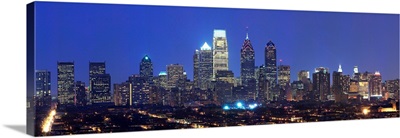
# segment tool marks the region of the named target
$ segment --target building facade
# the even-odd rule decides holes
[[[265,59],[266,73],[266,78],[269,84],[268,86],[268,90],[270,93],[269,97],[270,96],[272,97],[268,98],[274,101],[276,101],[277,100],[279,95],[279,91],[277,88],[277,60],[276,62],[277,56],[275,44],[271,41],[270,41],[266,44],[265,49],[265,56],[264,54]]]
[[[63,105],[71,104],[70,105],[74,104],[75,93],[73,88],[74,88],[75,75],[74,70],[74,62],[58,62],[57,65],[57,92],[58,96],[57,96],[59,105],[60,104]]]
[[[229,58],[228,49],[228,45],[227,41],[226,32],[225,30],[216,29],[214,30],[213,39],[213,78],[215,79],[216,74],[218,70],[228,70],[229,68],[228,64]]]
[[[36,101],[36,107],[50,107],[51,105],[51,75],[49,71],[45,70],[37,70],[36,73],[36,89],[35,93]]]

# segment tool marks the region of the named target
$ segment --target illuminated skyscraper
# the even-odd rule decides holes
[[[36,91],[35,95],[36,99],[36,107],[50,107],[51,105],[51,79],[50,72],[46,70],[37,70],[36,73]]]
[[[229,57],[228,52],[228,45],[227,41],[226,32],[225,30],[216,30],[218,29],[214,30],[213,45],[213,78],[215,78],[215,76],[218,70],[228,70],[228,61]]]
[[[359,81],[360,79],[360,74],[358,68],[358,66],[354,66],[353,71],[353,75],[352,79],[356,81]]]
[[[347,97],[346,93],[348,93],[350,88],[350,76],[348,75],[343,75],[342,73],[342,69],[340,64],[339,67],[338,71],[334,71],[332,75],[332,91],[336,102],[345,102],[347,101]]]
[[[156,86],[164,88],[167,88],[168,85],[168,81],[167,74],[165,71],[161,71],[159,74],[157,79],[156,79],[157,81]]]
[[[106,67],[105,62],[89,62],[89,77],[90,99],[90,103],[108,103],[112,101],[110,92],[111,90],[111,76],[108,74],[106,74]]]
[[[96,75],[101,74],[105,74],[106,71],[105,62],[89,62],[89,78],[92,78],[90,77]]]
[[[171,88],[178,86],[178,80],[183,79],[184,79],[184,72],[183,65],[177,64],[169,64],[171,65],[167,65],[167,73],[168,87]]]
[[[266,75],[267,80],[269,84],[268,87],[269,87],[268,90],[271,94],[271,100],[277,100],[277,99],[279,95],[279,90],[276,89],[277,83],[277,63],[276,59],[277,57],[275,44],[271,41],[270,41],[266,44],[265,51],[265,55]]]
[[[74,100],[75,94],[73,87],[74,87],[74,78],[75,80],[74,73],[74,62],[57,62],[57,86],[58,100],[59,104],[63,105],[68,104],[74,104]]]
[[[132,87],[131,83],[127,82],[125,82],[118,84],[114,84],[114,103],[117,107],[118,106],[132,105]]]
[[[313,73],[313,89],[314,93],[313,96],[315,96],[311,99],[323,101],[327,101],[328,100],[328,96],[331,95],[330,86],[330,74],[328,68],[320,67],[319,67],[315,69],[315,73]]]
[[[149,104],[150,102],[151,88],[150,83],[149,83],[143,78],[139,76],[141,75],[136,74],[129,76],[129,81],[132,85],[131,89],[132,91],[132,104]]]
[[[399,79],[394,79],[396,80],[389,80],[385,81],[385,86],[390,95],[389,98],[396,99],[398,100],[399,96],[399,90],[400,92],[399,84],[400,86],[399,81]]]
[[[290,84],[290,66],[288,65],[280,65],[278,68],[279,71],[278,76],[279,85],[281,88],[285,88],[285,87],[289,82]]]
[[[92,90],[93,86],[93,82],[96,76],[96,75],[100,75],[105,74],[106,71],[105,62],[89,62],[89,88],[90,94],[88,96],[90,100],[89,99],[89,103],[92,103],[93,89]]]
[[[151,60],[148,55],[145,55],[142,59],[140,63],[140,76],[146,81],[151,84],[152,84],[153,80],[153,65]]]
[[[247,92],[247,99],[250,100],[255,100],[256,94],[256,88],[255,69],[255,53],[247,34],[246,35],[246,39],[245,39],[241,49],[241,70],[240,75],[242,84]]]
[[[250,80],[255,79],[255,73],[254,75],[255,69],[255,53],[247,34],[244,42],[241,49],[241,75],[240,73],[242,84],[243,86],[247,87]]]
[[[378,72],[374,72],[376,73],[371,77],[369,85],[371,96],[372,97],[381,97],[382,95],[382,78],[381,74],[377,71]]]
[[[200,52],[200,51],[196,49],[194,54],[193,57],[193,77],[194,87],[196,88],[200,88],[199,75],[200,73],[199,68]]]
[[[112,101],[111,96],[111,92],[110,94],[111,88],[111,78],[110,74],[100,74],[92,76],[91,87],[91,102],[94,103],[109,103]]]
[[[228,103],[233,101],[233,95],[236,95],[232,93],[232,89],[234,84],[234,74],[232,71],[228,70],[219,70],[216,75],[216,77],[215,98],[219,104]],[[243,98],[242,96],[241,98]]]
[[[75,105],[78,106],[86,106],[87,104],[87,97],[86,92],[85,83],[80,81],[78,81],[75,83],[75,87],[74,90],[76,94],[75,101]]]
[[[270,98],[268,90],[268,83],[266,79],[266,71],[265,73],[266,68],[263,64],[256,69],[256,70],[257,88],[256,86],[257,95],[256,93],[257,97],[256,98],[258,102],[260,102],[264,103],[270,100],[271,99],[267,99]]]
[[[298,77],[298,81],[301,81],[306,80],[310,78],[310,74],[308,70],[301,70],[300,72],[299,70]]]
[[[211,87],[211,83],[213,75],[213,53],[211,47],[205,42],[203,46],[202,46],[200,50],[199,63],[199,75],[198,73],[199,79],[199,84],[201,89],[205,90]]]

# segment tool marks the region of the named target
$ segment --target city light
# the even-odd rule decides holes
[[[226,105],[222,108],[225,110],[229,110],[230,109],[229,106]]]
[[[370,111],[369,109],[363,109],[363,111],[362,111],[364,115],[368,115]]]
[[[42,128],[42,132],[45,132],[46,133],[51,131],[51,126],[54,120],[54,115],[55,117],[56,112],[57,111],[53,110],[49,113],[49,117],[48,115],[43,122]]]
[[[236,104],[238,108],[242,108],[243,106],[244,105],[240,102],[239,102]]]

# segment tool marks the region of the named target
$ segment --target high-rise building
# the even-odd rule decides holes
[[[97,75],[93,75],[91,79],[92,79],[91,84],[91,103],[108,103],[112,102],[111,95],[110,90],[111,92],[111,78],[110,74],[99,74]]]
[[[229,103],[233,101],[233,95],[232,90],[235,79],[234,77],[234,73],[230,70],[219,70],[216,75],[216,77],[215,98],[214,98],[217,102],[219,104]]]
[[[106,73],[106,67],[105,62],[89,62],[89,92],[90,94],[88,96],[90,100],[88,101],[91,105],[92,102],[93,92],[93,82],[97,74],[98,75],[102,75]]]
[[[127,82],[125,82],[118,84],[114,84],[114,103],[117,107],[118,106],[132,105],[132,87],[131,83]]]
[[[266,44],[265,51],[265,59],[266,73],[266,77],[269,84],[268,87],[269,87],[268,90],[271,94],[271,100],[277,100],[277,99],[279,95],[279,91],[276,86],[277,86],[277,60],[276,62],[277,57],[275,44],[271,41],[270,41]]]
[[[247,100],[255,100],[256,96],[256,82],[257,82],[255,78],[255,52],[249,39],[248,34],[246,34],[246,37],[242,46],[240,56],[241,54],[241,70],[240,75],[242,84],[244,88],[247,93],[245,97],[246,97]]]
[[[323,101],[327,101],[329,96],[331,95],[330,86],[330,74],[328,68],[320,67],[319,67],[315,69],[315,73],[313,73],[313,92],[314,90],[313,98],[311,99]]]
[[[228,51],[228,46],[226,34],[226,31],[224,30],[215,29],[214,31],[213,38],[213,77],[214,79],[218,70],[228,70],[228,62],[229,58]]]
[[[140,63],[140,71],[139,69],[140,75],[141,77],[148,82],[148,83],[153,84],[153,65],[151,60],[149,56],[147,55],[145,55],[142,59]]]
[[[288,65],[280,65],[278,68],[279,72],[278,75],[278,79],[279,85],[281,88],[285,88],[288,83],[290,83],[290,66]]]
[[[305,95],[306,96],[304,84],[302,81],[293,81],[291,84],[291,88],[292,96],[294,101],[300,101],[304,100]]]
[[[36,107],[45,107],[47,108],[51,106],[51,75],[49,71],[45,70],[37,70],[36,73],[36,91],[35,95],[36,99]]]
[[[242,83],[243,86],[247,87],[250,80],[256,79],[255,78],[255,53],[247,34],[241,49],[241,70],[240,74]]]
[[[170,88],[178,86],[178,80],[183,79],[184,79],[184,72],[183,65],[177,64],[169,64],[171,65],[167,65],[167,73],[168,87]]]
[[[298,77],[298,81],[301,81],[306,80],[310,78],[310,74],[308,70],[301,70],[300,72],[299,70]]]
[[[353,75],[352,80],[359,81],[360,77],[360,72],[359,74],[358,66],[354,66],[353,71]]]
[[[132,104],[149,104],[150,102],[151,88],[150,84],[143,78],[139,76],[141,75],[135,74],[129,77],[129,81],[132,85]]]
[[[168,83],[167,73],[165,71],[161,71],[158,75],[157,79],[154,79],[157,81],[156,84],[157,87],[161,87],[165,89],[166,87],[167,89]]]
[[[264,103],[270,100],[269,98],[270,98],[268,90],[268,83],[266,79],[266,71],[265,73],[266,68],[263,64],[256,69],[256,70],[257,87],[256,88],[257,94],[256,98],[258,102]]]
[[[111,78],[110,74],[106,74],[106,67],[105,62],[89,62],[89,77],[90,103],[108,103],[112,101],[110,92],[111,90]]]
[[[76,81],[74,90],[76,94],[75,101],[75,105],[78,106],[86,106],[87,104],[87,97],[86,92],[85,83],[81,81]]]
[[[394,79],[396,80],[386,80],[385,82],[385,86],[387,90],[389,93],[389,98],[396,99],[398,100],[400,88],[399,87],[400,83],[399,85],[399,79]]]
[[[372,97],[381,97],[382,95],[382,78],[381,74],[377,71],[378,72],[374,72],[376,73],[371,77],[369,85],[371,96]]]
[[[75,77],[74,76],[74,62],[57,62],[57,86],[58,100],[59,104],[63,105],[70,104],[70,105],[74,104],[75,93],[73,88],[74,86]]]
[[[194,87],[196,88],[200,88],[199,74],[200,74],[199,68],[200,52],[200,51],[196,49],[194,54],[193,57],[193,75]]]
[[[198,81],[199,79],[199,85],[202,90],[205,90],[211,88],[211,83],[213,76],[213,52],[210,46],[206,43],[204,43],[200,50],[199,67],[199,72],[198,77],[199,75]]]
[[[347,101],[347,97],[346,93],[348,93],[350,88],[350,76],[348,75],[343,75],[342,73],[342,69],[340,64],[339,67],[338,71],[334,71],[332,75],[332,94],[334,95],[336,103],[337,102],[345,102]]]

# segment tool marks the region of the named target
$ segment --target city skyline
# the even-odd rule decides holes
[[[399,35],[394,28],[398,27],[398,16],[392,15],[365,14],[353,13],[329,13],[297,12],[299,16],[293,16],[294,11],[257,10],[251,11],[235,9],[168,7],[149,6],[149,18],[136,22],[136,16],[142,17],[143,15],[128,14],[125,10],[133,12],[142,8],[135,5],[129,8],[119,5],[104,6],[100,4],[96,5],[78,5],[76,9],[75,4],[60,4],[54,5],[54,9],[45,6],[52,3],[44,3],[42,8],[38,8],[38,31],[37,64],[36,69],[53,71],[51,78],[52,82],[56,82],[56,61],[75,61],[75,80],[84,82],[88,85],[89,76],[87,67],[89,62],[106,61],[107,71],[112,77],[112,84],[125,82],[131,74],[139,74],[139,65],[142,58],[147,55],[153,60],[155,77],[160,71],[166,71],[166,65],[178,63],[183,65],[189,79],[193,81],[193,51],[200,48],[205,42],[212,45],[212,29],[225,28],[229,50],[229,70],[233,71],[236,77],[240,77],[240,50],[247,33],[255,50],[255,65],[259,66],[264,63],[264,47],[270,39],[277,47],[277,59],[283,59],[282,65],[291,65],[290,81],[297,80],[297,73],[301,70],[309,70],[311,74],[316,67],[327,67],[332,73],[341,63],[343,70],[343,74],[352,74],[353,66],[358,66],[360,72],[370,71],[371,72],[380,71],[384,80],[398,79],[398,43],[397,39]],[[195,18],[179,11],[186,10],[190,13],[197,13],[196,17],[203,16],[207,19],[195,23],[202,26],[198,28],[191,28],[186,25],[178,23],[180,27],[172,29],[158,24],[145,24],[157,18],[168,25],[172,25],[169,18],[163,18],[159,13],[166,14],[173,13],[175,17],[192,19],[188,22],[193,23]],[[218,15],[212,15],[208,12],[215,12],[221,14],[232,12],[247,21],[223,25],[234,18],[224,18],[217,21],[213,20]],[[244,17],[247,14],[258,17],[271,16],[273,20],[263,26],[258,23],[267,20],[259,18],[259,22],[253,21],[257,18]],[[52,18],[54,22],[40,22],[40,18]],[[304,20],[318,17],[323,19],[317,22]],[[57,85],[52,84],[52,94],[55,95]],[[46,10],[60,10],[60,12],[47,13]],[[370,21],[361,25],[353,26],[362,21]],[[94,18],[84,15],[93,15],[103,15]],[[97,8],[111,9],[98,12]],[[178,52],[183,56],[170,56]],[[321,30],[326,30],[331,33],[321,33]],[[304,37],[304,32],[308,32],[309,37]],[[368,55],[372,52],[376,52],[376,56]],[[189,28],[191,36],[186,35]],[[366,33],[367,29],[375,33]],[[69,13],[65,8],[72,8]],[[148,38],[155,38],[157,43]],[[57,28],[62,24],[64,28]],[[344,19],[348,22],[339,22]],[[383,37],[379,34],[388,34]],[[383,65],[376,66],[378,62]],[[306,19],[296,20],[302,17]],[[373,48],[379,48],[378,52]],[[309,31],[300,32],[305,29]],[[112,21],[105,20],[112,18]],[[165,9],[167,13],[162,13]],[[245,27],[249,27],[248,32]],[[386,45],[382,47],[376,45]],[[310,51],[302,53],[300,51]],[[277,65],[281,64],[278,60]],[[94,25],[90,23],[99,23]]]

